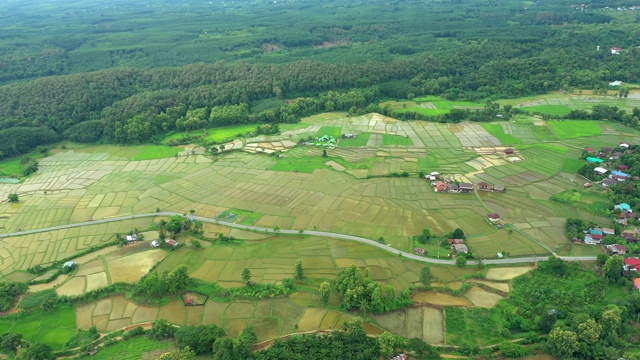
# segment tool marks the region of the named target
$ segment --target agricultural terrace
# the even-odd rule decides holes
[[[260,215],[254,225],[270,228],[277,226],[283,229],[312,229],[356,235],[374,239],[382,237],[392,246],[409,252],[413,247],[413,237],[427,227],[435,234],[445,234],[459,227],[470,237],[473,251],[493,258],[498,247],[514,255],[542,254],[568,244],[563,232],[564,218],[571,216],[597,221],[606,221],[584,208],[561,206],[549,199],[562,191],[579,188],[583,182],[573,172],[579,164],[576,160],[585,144],[609,144],[624,140],[632,142],[638,138],[625,128],[604,123],[575,121],[547,122],[519,117],[515,121],[481,125],[472,123],[444,124],[419,121],[403,122],[376,114],[348,118],[333,113],[304,119],[305,126],[268,139],[277,142],[285,138],[296,141],[327,132],[340,135],[336,149],[328,149],[326,158],[322,156],[322,147],[299,145],[277,157],[234,152],[216,156],[198,155],[174,156],[149,160],[131,160],[145,148],[101,147],[56,149],[51,156],[41,159],[39,173],[18,184],[1,184],[0,197],[15,192],[20,194],[20,202],[0,205],[0,225],[7,231],[26,230],[116,216],[153,212],[159,209],[186,213],[193,208],[198,215],[213,218],[230,209],[243,209]],[[114,233],[106,225],[97,229],[74,229],[68,234],[46,233],[2,240],[7,244],[0,253],[4,275],[27,268],[40,261],[49,261],[104,241]],[[474,183],[483,182],[506,185],[506,194],[479,192],[474,195],[435,193],[426,181],[417,177],[417,173],[437,171],[454,180]],[[599,136],[564,139],[563,133],[556,134],[559,125],[571,134],[571,126],[584,129],[597,127],[603,131]],[[490,212],[498,212],[516,231],[496,230],[483,218]],[[340,146],[343,134],[369,134],[364,146]],[[519,139],[515,163],[505,157],[501,150],[515,142]],[[511,138],[507,145],[499,139],[507,133]],[[78,239],[61,245],[57,241],[64,238]],[[410,177],[388,177],[406,172]],[[122,228],[145,227],[128,223]],[[412,145],[401,145],[407,139]]]
[[[503,100],[497,101],[502,105],[511,105],[533,114],[550,115],[556,115],[560,116],[567,115],[571,110],[576,109],[587,110],[596,105],[616,106],[620,109],[624,109],[628,111],[636,107],[640,106],[640,92],[634,89],[627,98],[619,98],[617,92],[609,96],[594,95],[592,90],[576,90],[571,93],[559,92],[552,92],[547,94],[513,99]]]

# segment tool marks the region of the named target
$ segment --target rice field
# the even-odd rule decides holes
[[[48,344],[55,350],[60,349],[64,343],[72,337],[76,331],[76,314],[73,308],[67,307],[61,307],[53,311],[33,315],[15,320],[0,319],[0,333],[10,332],[22,334],[26,340]]]
[[[548,121],[549,126],[560,139],[569,139],[581,137],[590,137],[600,135],[602,132],[601,121],[589,120],[564,120],[562,121]]]

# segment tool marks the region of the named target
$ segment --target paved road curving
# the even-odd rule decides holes
[[[455,264],[455,260],[429,258],[402,251],[370,239],[357,236],[322,231],[310,230],[304,230],[302,234],[321,236],[357,242],[373,246],[392,253],[397,254],[410,259],[427,263],[451,265]],[[155,213],[149,213],[115,217],[72,224],[62,225],[38,229],[14,232],[10,233],[0,234],[0,238],[25,235],[98,224],[127,220],[160,216],[172,216],[177,215],[182,216],[185,214],[173,212],[157,212]],[[187,216],[201,221],[244,230],[272,233],[289,234],[300,234],[300,230],[290,230],[284,229],[276,230],[268,228],[232,223],[220,220],[194,215]],[[539,257],[529,257],[498,259],[492,259],[482,260],[486,264],[506,264],[529,263],[546,260],[549,256],[543,256]],[[597,257],[591,256],[579,256],[575,257],[561,256],[560,258],[567,261],[595,261]],[[473,265],[478,264],[478,260],[469,260],[468,264]]]

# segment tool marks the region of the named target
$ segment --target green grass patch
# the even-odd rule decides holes
[[[565,154],[567,150],[567,147],[562,145],[554,144],[526,144],[518,147],[519,150],[536,149],[542,149],[550,151],[556,153],[561,154]]]
[[[426,108],[428,107],[408,107],[406,108],[402,108],[396,109],[395,108],[394,113],[399,114],[410,112],[412,112],[428,116],[434,116],[439,115],[446,114],[450,112],[450,109]]]
[[[407,137],[405,137],[398,135],[386,134],[382,134],[383,145],[393,145],[410,146],[414,145],[411,139]]]
[[[357,138],[341,139],[339,142],[338,146],[341,147],[362,147],[367,145],[369,139],[371,134],[369,133],[365,133],[358,135]]]
[[[40,312],[15,320],[10,320],[0,319],[0,333],[7,332],[20,333],[29,341],[44,343],[50,345],[55,350],[61,349],[64,344],[76,334],[76,323],[75,308],[64,306],[48,312]]]
[[[481,124],[482,128],[483,128],[488,132],[499,140],[502,144],[506,145],[521,144],[522,140],[510,134],[506,134],[502,125],[500,124]]]
[[[217,219],[225,220],[225,221],[238,223],[246,225],[253,225],[262,215],[258,213],[252,211],[234,208],[227,210],[217,216]]]
[[[133,159],[137,161],[145,160],[149,160],[165,158],[173,157],[177,155],[182,149],[178,147],[174,147],[155,145],[148,145],[142,147],[139,152],[137,156]]]
[[[114,359],[129,360],[137,360],[142,358],[143,353],[159,350],[165,350],[169,352],[177,348],[177,345],[173,342],[150,339],[144,336],[137,336],[127,340],[119,341],[112,345],[105,347],[101,347],[96,355],[90,357],[95,360],[110,360]]]
[[[418,102],[430,102],[434,101],[443,100],[442,98],[437,96],[427,95],[428,96],[423,96],[414,98],[413,101]]]
[[[565,120],[563,121],[549,121],[547,122],[549,126],[554,131],[558,138],[563,139],[568,139],[582,137],[588,137],[600,135],[602,132],[600,125],[601,122],[592,120]]]
[[[8,158],[0,161],[0,176],[23,177],[24,167],[21,161],[26,158],[31,158],[37,160],[45,157],[46,155],[42,153],[38,148],[26,154],[16,157]]]
[[[329,168],[325,163],[329,161],[333,161],[347,168],[351,168],[352,166],[342,158],[329,156],[325,158],[321,156],[309,157],[290,157],[286,156],[279,160],[269,169],[275,171],[297,172],[306,173],[312,173],[317,169]]]
[[[568,114],[572,110],[566,105],[538,105],[540,106],[525,107],[521,109],[534,113],[539,113],[553,115],[564,116]]]
[[[562,167],[562,171],[569,173],[574,174],[584,165],[584,162],[578,159],[565,158]]]
[[[163,143],[167,144],[171,142],[171,140],[179,140],[185,137],[197,137],[208,142],[215,142],[219,143],[229,141],[235,138],[244,136],[246,133],[255,131],[258,125],[254,124],[245,124],[243,125],[237,125],[218,127],[203,129],[187,132],[177,132],[170,135],[164,139]]]
[[[322,126],[317,133],[316,136],[319,137],[327,136],[336,138],[336,139],[340,137],[341,133],[341,128],[339,127]]]
[[[29,309],[40,305],[49,299],[55,297],[56,295],[55,289],[48,289],[42,291],[31,293],[26,294],[22,300],[19,305],[21,309]]]
[[[500,342],[502,338],[501,331],[504,324],[499,314],[490,312],[490,310],[478,308],[446,308],[446,340],[447,344],[456,345],[472,345],[476,344],[480,346]]]

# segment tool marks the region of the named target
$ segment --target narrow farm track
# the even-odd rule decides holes
[[[413,260],[428,263],[448,265],[454,265],[456,261],[452,260],[437,259],[420,256],[400,250],[394,248],[389,245],[381,244],[374,240],[352,235],[321,231],[311,230],[303,230],[302,234],[320,236],[363,243]],[[78,227],[142,218],[147,218],[161,216],[185,216],[181,213],[171,212],[155,212],[109,218],[84,222],[16,232],[0,234],[0,238],[12,237]],[[282,234],[301,235],[300,230],[275,229],[233,223],[194,215],[189,215],[189,217],[198,220],[223,226],[245,230],[277,234]],[[481,260],[485,264],[504,264],[533,263],[539,261],[545,261],[547,257],[534,256],[517,258]],[[596,261],[596,256],[561,256],[560,258],[567,261]],[[467,263],[471,265],[478,264],[478,260],[471,260]]]

